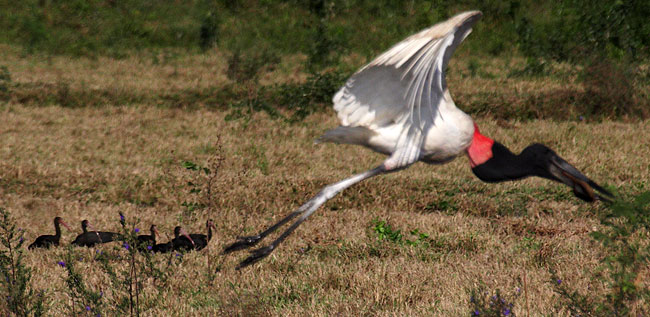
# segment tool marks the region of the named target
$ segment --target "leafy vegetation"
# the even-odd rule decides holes
[[[3,248],[0,252],[0,284],[2,287],[0,293],[5,304],[3,309],[0,310],[6,315],[27,316],[42,316],[46,311],[46,300],[44,292],[34,288],[31,282],[32,276],[32,269],[24,263],[24,231],[17,227],[9,212],[0,206],[0,243]]]
[[[216,44],[232,51],[259,51],[270,50],[284,54],[299,51],[309,56],[311,65],[331,65],[339,60],[331,54],[342,51],[372,55],[405,36],[463,10],[478,9],[485,13],[483,25],[476,28],[477,35],[472,50],[497,55],[508,51],[508,46],[516,45],[527,56],[557,59],[580,59],[587,54],[603,54],[616,58],[626,56],[634,59],[647,57],[650,31],[645,21],[650,11],[647,1],[637,0],[595,2],[586,0],[538,1],[519,0],[515,1],[399,1],[321,0],[302,1],[288,0],[269,1],[249,0],[240,2],[209,0],[152,3],[137,1],[69,1],[63,2],[28,0],[16,3],[5,0],[0,2],[0,28],[3,41],[22,45],[31,52],[80,55],[93,54],[122,54],[134,49],[176,47],[190,49],[206,49]],[[373,35],[382,35],[380,41],[367,41]]]
[[[650,265],[650,246],[646,243],[648,238],[648,229],[650,229],[650,192],[644,192],[637,195],[630,201],[620,200],[611,205],[603,215],[601,221],[605,228],[592,233],[592,237],[601,243],[607,251],[605,256],[602,260],[603,267],[600,277],[607,287],[608,292],[601,296],[570,289],[554,272],[552,276],[553,284],[561,299],[573,315],[580,316],[613,316],[646,315],[649,311],[638,303],[647,303],[650,299],[650,287],[645,280],[640,278],[641,271]]]
[[[249,119],[254,112],[263,111],[276,118],[283,118],[295,123],[311,113],[325,109],[335,91],[352,72],[368,60],[406,36],[464,10],[477,9],[484,11],[483,20],[476,25],[471,40],[461,46],[458,55],[470,55],[467,68],[470,76],[498,81],[502,71],[510,78],[529,82],[551,77],[574,83],[559,88],[520,93],[520,89],[488,90],[467,93],[457,88],[452,90],[457,103],[470,113],[508,119],[574,119],[579,116],[599,120],[603,118],[644,118],[650,115],[647,68],[650,31],[645,21],[650,9],[646,1],[632,0],[603,3],[584,0],[544,1],[398,1],[326,0],[301,1],[289,0],[268,1],[250,0],[239,2],[209,0],[151,3],[136,1],[69,1],[63,2],[28,0],[17,3],[0,1],[0,42],[21,46],[27,54],[125,58],[150,56],[154,65],[175,65],[174,61],[186,56],[207,55],[219,52],[228,65],[224,73],[231,83],[216,83],[204,88],[168,89],[158,92],[99,88],[62,79],[52,83],[9,83],[9,70],[0,69],[0,99],[35,104],[57,104],[69,107],[77,107],[150,103],[166,107],[194,108],[198,106],[231,110],[228,119]],[[490,58],[523,58],[525,62],[505,66],[495,72],[486,70],[483,61]],[[302,73],[302,78],[261,83],[260,79],[269,73]],[[570,63],[572,69],[567,76],[565,65],[558,69],[557,63]],[[452,65],[451,74],[464,72]],[[279,113],[286,108],[293,113],[287,116]]]
[[[401,231],[393,229],[389,224],[382,220],[375,219],[372,224],[374,224],[373,229],[377,235],[377,239],[382,240],[387,240],[396,244],[401,245],[415,246],[422,245],[426,247],[430,246],[430,242],[435,242],[430,239],[429,234],[421,232],[417,229],[411,230],[407,236],[413,238],[411,239],[405,238]]]

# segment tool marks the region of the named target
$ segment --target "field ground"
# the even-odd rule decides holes
[[[279,219],[316,193],[324,185],[378,165],[384,157],[359,147],[312,143],[315,138],[338,123],[332,110],[320,111],[293,125],[260,112],[237,120],[226,120],[228,107],[174,107],[147,99],[127,105],[109,103],[103,106],[62,107],[53,101],[41,106],[31,97],[0,104],[0,205],[11,212],[29,240],[42,233],[52,231],[51,219],[59,214],[77,230],[81,219],[89,219],[97,228],[117,230],[120,211],[146,229],[153,222],[168,236],[179,222],[192,232],[203,231],[205,219],[213,218],[218,226],[209,250],[191,253],[167,267],[171,274],[166,284],[145,280],[141,301],[146,315],[273,315],[277,316],[332,315],[424,315],[457,316],[470,314],[470,292],[479,287],[512,295],[518,287],[522,290],[513,310],[519,315],[567,315],[553,289],[550,271],[555,271],[569,289],[600,295],[606,286],[598,277],[604,250],[589,234],[601,227],[598,216],[603,205],[582,203],[565,186],[539,179],[491,185],[475,179],[464,156],[444,166],[415,165],[398,173],[376,177],[350,188],[326,204],[265,261],[237,272],[233,267],[247,254],[243,252],[222,256],[218,252],[240,234],[251,234]],[[531,142],[543,142],[596,181],[626,197],[649,189],[650,171],[649,122],[600,121],[500,120],[483,115],[475,119],[483,132],[518,152]],[[153,95],[185,88],[210,87],[227,82],[224,62],[216,55],[200,60],[177,59],[171,64],[156,66],[135,58],[122,60],[70,60],[57,57],[49,61],[4,53],[13,80],[26,95],[47,94],[47,84],[65,79],[71,92],[84,86],[92,92],[111,91],[121,94]],[[34,287],[46,290],[50,315],[69,315],[70,302],[66,295],[65,272],[57,263],[67,251],[59,249],[26,253],[26,263],[33,268]],[[559,79],[520,80],[460,77],[460,72],[450,80],[451,93],[470,100],[472,90],[489,95],[499,94],[494,85],[530,90],[562,85]],[[207,166],[216,153],[223,157],[208,205],[192,210],[187,204],[205,199],[192,192],[187,182],[203,178],[182,167],[184,160]],[[90,288],[107,291],[108,280],[92,259],[94,252],[82,250],[79,266]],[[377,228],[381,221],[413,241],[412,230],[430,235],[415,245],[378,237]],[[289,66],[278,70],[281,81],[305,78]],[[647,287],[650,283],[648,268],[640,272],[638,283]],[[118,246],[102,246],[104,252],[125,253]],[[648,311],[650,304],[640,301],[632,311]],[[76,234],[64,230],[63,242],[70,242]],[[156,255],[154,259],[165,265],[168,256]],[[24,87],[37,87],[38,93],[31,93]],[[128,262],[116,260],[118,266]]]

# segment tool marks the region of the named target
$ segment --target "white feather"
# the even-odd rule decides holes
[[[336,94],[333,99],[335,110],[342,126],[363,126],[373,129],[395,121],[406,113],[412,125],[422,128],[433,123],[446,87],[444,71],[454,50],[471,31],[471,27],[480,18],[481,12],[472,11],[462,13],[446,21],[442,22],[413,35],[398,43],[354,74]]]

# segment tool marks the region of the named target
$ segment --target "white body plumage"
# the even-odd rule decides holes
[[[472,119],[456,107],[447,88],[444,72],[454,50],[471,31],[471,26],[482,16],[478,10],[463,13],[411,36],[396,45],[356,72],[336,94],[332,101],[342,126],[325,133],[318,141],[354,144],[362,145],[390,156],[383,164],[389,170],[403,168],[418,161],[429,163],[440,163],[449,161],[465,150],[471,144],[474,128]]]

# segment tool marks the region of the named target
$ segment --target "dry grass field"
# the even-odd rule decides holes
[[[47,93],[50,86],[65,81],[68,89],[142,96],[227,84],[224,60],[216,53],[205,57],[185,56],[161,65],[153,65],[143,58],[85,60],[81,59],[22,57],[8,46],[3,57],[26,99],[15,98],[0,105],[0,206],[10,212],[30,243],[37,235],[52,232],[52,218],[62,216],[76,232],[63,231],[62,243],[67,244],[78,234],[80,220],[87,219],[103,230],[118,231],[120,211],[142,231],[156,223],[167,241],[175,225],[181,224],[191,232],[203,232],[206,218],[214,219],[218,227],[208,249],[182,256],[154,255],[152,260],[169,277],[161,282],[141,272],[140,308],[146,316],[229,315],[261,316],[350,315],[393,316],[454,316],[471,315],[470,292],[484,288],[490,295],[499,289],[514,305],[513,312],[521,316],[569,315],[553,285],[550,273],[554,271],[568,289],[595,296],[604,293],[608,285],[602,280],[604,248],[589,235],[602,227],[598,216],[604,208],[601,203],[587,204],[574,197],[569,187],[537,178],[501,184],[484,184],[472,174],[465,156],[441,167],[418,164],[398,173],[376,177],[351,188],[330,201],[297,230],[279,249],[261,263],[238,271],[233,268],[246,256],[246,251],[223,256],[219,252],[239,235],[255,233],[293,210],[327,184],[377,165],[384,157],[357,146],[312,143],[323,132],[338,125],[334,113],[329,109],[292,124],[258,113],[239,120],[225,120],[228,108],[170,107],[149,102],[81,107],[36,104],[34,95]],[[649,189],[650,173],[649,121],[615,121],[495,120],[486,115],[475,119],[483,132],[518,152],[532,142],[543,142],[596,181],[626,197]],[[66,271],[56,263],[66,257],[66,248],[25,252],[25,263],[33,269],[33,288],[45,291],[48,315],[65,316],[88,313],[72,306],[65,281]],[[468,78],[457,73],[449,81],[453,95],[504,95],[569,86],[556,79]],[[94,249],[75,249],[76,265],[89,289],[105,293],[103,311],[112,311],[119,295],[99,266]],[[262,82],[299,80],[305,77],[284,60],[274,73],[266,74]],[[116,270],[128,270],[127,252],[118,243],[101,246],[103,252],[122,257],[111,260]],[[212,182],[208,187],[209,176],[184,168],[187,161],[211,168]],[[650,269],[640,270],[637,286],[650,286]],[[633,312],[649,312],[650,302],[634,301]],[[380,240],[380,230],[402,233]],[[221,159],[215,175],[214,159]]]

